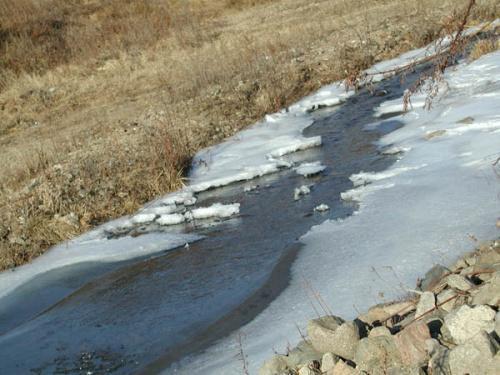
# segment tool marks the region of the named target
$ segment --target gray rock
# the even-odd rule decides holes
[[[477,260],[477,258],[475,254],[473,253],[464,257],[465,262],[470,266],[472,266],[476,264]]]
[[[428,364],[428,374],[437,375],[452,375],[449,367],[449,357],[450,351],[443,346],[439,345],[434,351]]]
[[[427,349],[426,341],[431,339],[430,331],[426,323],[422,321],[417,321],[404,329],[394,337],[395,342],[400,354],[403,364],[411,368],[420,367],[427,363],[429,359],[429,355]]]
[[[394,368],[389,368],[387,372],[387,375],[425,375],[425,373],[423,369],[418,367],[392,367]]]
[[[333,369],[327,372],[327,375],[355,375],[360,373],[358,370],[346,364],[343,360],[339,360]]]
[[[496,316],[495,317],[495,332],[499,338],[500,336],[500,312],[497,312]]]
[[[335,317],[326,317],[311,321],[308,326],[308,334],[312,345],[317,351],[325,353],[330,352],[343,358],[352,360],[353,359],[357,344],[360,338],[360,334],[358,326],[353,322],[348,322],[342,323],[342,319]]]
[[[286,361],[286,357],[281,355],[275,355],[270,359],[264,362],[263,366],[259,370],[259,375],[281,375],[287,372],[289,368]]]
[[[320,366],[319,361],[312,361],[307,364],[300,367],[298,374],[299,375],[316,375],[320,373]]]
[[[473,375],[481,375],[485,374],[490,366],[497,351],[497,346],[485,331],[481,331],[465,343],[454,348],[450,351],[449,358],[449,366],[452,375],[466,374]]]
[[[455,306],[456,298],[457,294],[454,290],[450,289],[446,289],[437,295],[437,303],[440,309],[445,310],[443,311],[450,312]]]
[[[387,327],[383,326],[378,326],[380,327],[374,327],[369,333],[368,337],[371,338],[381,336],[390,336],[392,335],[390,331]]]
[[[298,375],[317,375],[317,373],[313,370],[308,367],[308,366],[304,366],[299,370]]]
[[[448,275],[451,271],[447,268],[439,264],[432,267],[425,275],[423,279],[420,284],[420,289],[424,291],[429,291],[434,289],[440,282],[444,276]]]
[[[332,370],[335,366],[335,364],[339,361],[339,357],[335,355],[332,353],[325,353],[322,358],[321,365],[321,371],[322,373],[326,373],[327,371]]]
[[[354,361],[360,371],[365,371],[372,375],[385,374],[389,368],[395,367],[399,367],[403,365],[400,354],[393,337],[382,336],[371,338],[365,338],[360,341],[354,357]]]
[[[278,355],[274,356],[269,360],[265,362],[259,371],[259,375],[280,375],[288,373],[290,369],[294,369],[300,366],[308,363],[314,360],[321,360],[322,354],[318,352],[306,341],[302,341],[287,355]]]
[[[322,358],[322,353],[318,352],[311,344],[310,342],[306,341],[301,341],[295,348],[291,350],[289,354],[286,356],[287,360],[286,361],[289,368],[299,367],[299,365],[308,363],[312,361],[318,361]]]
[[[378,321],[382,322],[393,316],[397,314],[403,315],[411,311],[415,308],[413,301],[404,301],[395,303],[381,304],[377,305],[369,309],[367,313],[360,315],[358,319],[368,324],[373,324],[373,322]]]
[[[477,258],[477,264],[485,264],[492,265],[490,264],[500,263],[500,254],[498,250],[496,249],[491,249],[480,253],[478,257]]]
[[[434,293],[428,291],[423,293],[420,297],[420,299],[417,305],[416,314],[417,318],[424,315],[425,314],[430,312],[435,309],[435,297]]]
[[[463,258],[461,258],[457,260],[455,264],[451,267],[451,271],[455,272],[457,271],[465,268],[469,266],[468,265]]]
[[[448,285],[452,288],[462,291],[467,291],[471,289],[474,285],[462,275],[452,274],[448,276],[447,276],[445,280]]]
[[[489,333],[493,331],[495,327],[494,319],[496,314],[494,310],[488,306],[482,305],[472,308],[466,305],[464,305],[452,311],[444,317],[444,323],[441,330],[445,338],[450,340],[456,344],[462,344],[466,342],[481,331],[484,330]]]
[[[478,288],[473,295],[472,302],[473,305],[484,305],[499,306],[500,298],[500,274],[496,273],[490,280],[486,282]]]

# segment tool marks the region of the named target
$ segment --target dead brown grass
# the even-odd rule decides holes
[[[259,0],[0,0],[0,154],[3,162],[0,168],[0,270],[28,262],[52,245],[76,235],[108,219],[132,212],[152,198],[181,186],[183,173],[195,151],[221,140],[271,112],[289,104],[325,84],[343,78],[348,70],[364,68],[375,62],[429,42],[440,33],[443,18],[457,5],[457,1],[335,0]],[[495,0],[479,1],[473,16],[474,21],[499,17]]]
[[[475,43],[469,56],[471,60],[475,60],[486,54],[491,53],[499,49],[500,49],[500,42],[497,37],[489,39],[480,40]]]

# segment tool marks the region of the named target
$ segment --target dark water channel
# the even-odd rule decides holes
[[[305,178],[290,170],[274,175],[210,191],[199,195],[198,205],[208,205],[214,202],[241,202],[241,213],[239,217],[211,226],[197,227],[195,231],[206,236],[203,240],[156,257],[109,265],[87,265],[57,271],[40,277],[16,291],[0,308],[0,374],[23,374],[28,373],[53,374],[157,372],[170,366],[182,357],[203,349],[251,320],[285,289],[289,281],[289,269],[300,249],[297,239],[315,225],[329,219],[343,218],[353,213],[354,205],[340,200],[340,193],[353,187],[348,177],[361,170],[379,172],[394,162],[394,157],[380,155],[374,143],[380,136],[399,127],[400,123],[386,118],[376,130],[365,131],[364,126],[377,120],[373,116],[373,109],[383,101],[401,96],[404,88],[397,78],[380,83],[375,94],[363,90],[337,109],[316,111],[314,124],[305,131],[306,136],[322,135],[323,147],[298,153],[293,156],[296,160],[320,161],[328,167],[323,174],[313,178]],[[311,193],[298,201],[293,200],[294,189],[304,184],[314,184]],[[332,208],[325,213],[314,212],[314,207],[323,202]],[[244,186],[259,185],[252,192],[244,192]],[[44,293],[43,284],[48,284],[50,292]]]

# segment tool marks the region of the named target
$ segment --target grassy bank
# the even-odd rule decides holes
[[[0,4],[0,171],[0,270],[26,263],[52,245],[74,236],[108,219],[132,212],[145,202],[183,185],[183,173],[196,150],[220,141],[269,113],[285,106],[325,84],[343,78],[347,71],[367,66],[429,42],[439,34],[449,14],[467,1],[324,0],[310,1],[286,0],[126,0],[2,0]],[[474,22],[499,17],[495,0],[479,0],[473,15]]]

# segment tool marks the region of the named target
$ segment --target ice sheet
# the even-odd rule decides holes
[[[435,263],[449,264],[464,252],[472,249],[477,243],[470,239],[487,240],[499,235],[495,225],[499,210],[500,182],[494,162],[499,156],[500,134],[498,126],[500,95],[500,52],[495,52],[469,64],[463,63],[455,69],[445,72],[449,88],[436,103],[431,112],[415,107],[411,114],[397,117],[405,126],[382,138],[379,148],[403,151],[401,159],[385,172],[377,174],[366,174],[361,178],[353,176],[353,180],[369,183],[343,194],[343,198],[349,197],[362,201],[357,214],[341,221],[328,221],[315,227],[301,239],[305,245],[293,267],[291,284],[270,306],[253,321],[200,356],[188,360],[178,373],[228,374],[241,372],[241,362],[237,358],[240,348],[238,337],[242,337],[242,346],[251,374],[256,374],[260,365],[276,352],[285,354],[287,346],[294,345],[301,339],[299,329],[304,333],[307,320],[316,317],[316,310],[325,315],[313,294],[320,295],[332,312],[350,320],[373,304],[398,298],[414,287],[416,281]],[[438,130],[447,130],[443,135],[428,139],[427,134]]]

